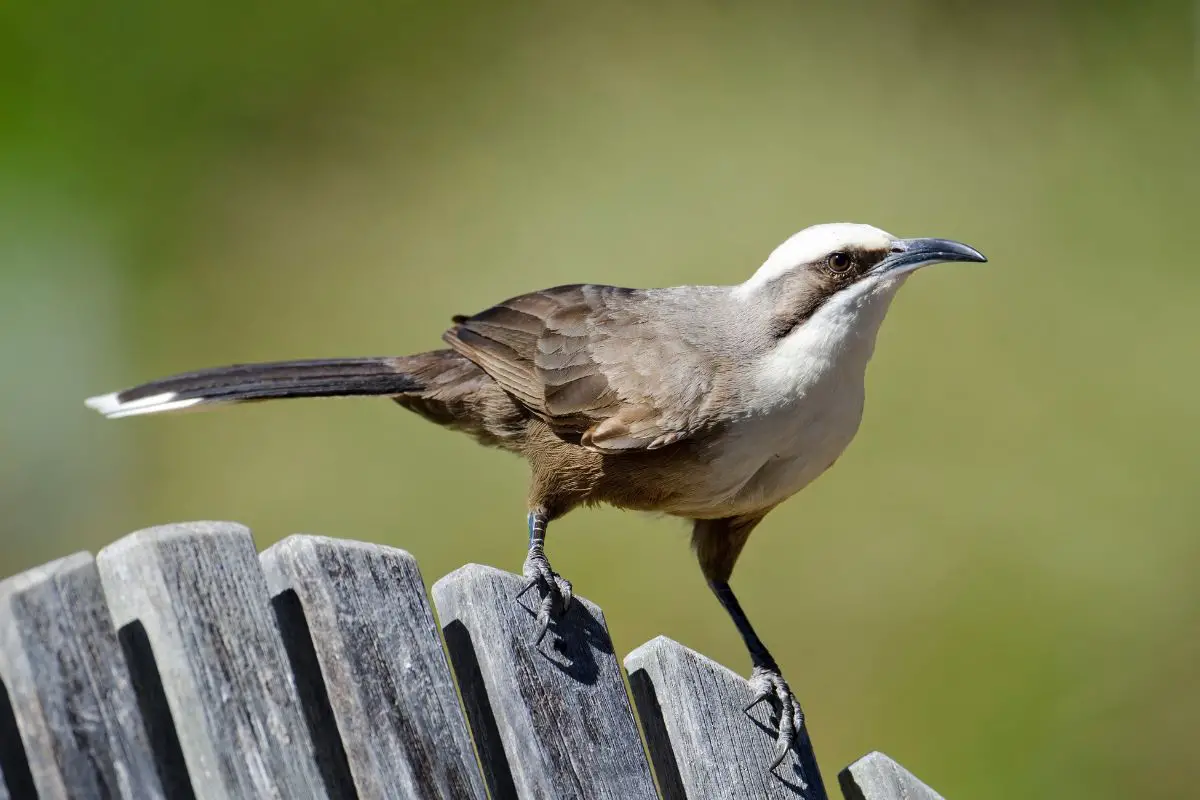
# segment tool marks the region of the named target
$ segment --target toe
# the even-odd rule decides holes
[[[781,699],[782,707],[779,719],[779,726],[775,752],[775,758],[770,769],[776,769],[785,759],[794,742],[796,735],[794,708],[794,702],[789,698]]]
[[[804,725],[804,715],[799,703],[787,682],[778,671],[762,667],[755,667],[748,682],[754,697],[744,710],[749,713],[753,708],[764,701],[770,701],[777,730],[775,753],[770,769],[774,770],[781,765],[796,742]]]
[[[790,743],[786,743],[781,740],[777,745],[775,751],[775,756],[770,767],[772,771],[778,768],[783,762],[785,760],[790,749]]]
[[[760,693],[755,695],[748,705],[744,706],[744,713],[749,714],[757,705],[766,700],[767,700],[770,695],[769,693]]]
[[[521,590],[516,594],[514,599],[518,600],[540,583],[540,578],[536,577],[531,578],[527,574],[526,577],[530,578]]]
[[[756,682],[752,681],[751,688],[754,693],[752,698],[749,704],[745,706],[744,711],[748,713],[762,702],[772,699],[774,693],[773,688],[769,684],[761,685],[756,685]]]
[[[748,683],[753,694],[750,702],[743,710],[748,713],[762,702],[773,699],[775,692],[775,687],[770,675],[766,671],[756,667],[753,671]]]
[[[571,582],[554,573],[554,585],[557,590],[560,602],[560,608],[563,612],[568,608],[573,598],[573,588]]]
[[[785,691],[777,692],[777,696],[780,705],[779,714],[779,730],[781,739],[791,735],[794,731],[794,701],[790,692]]]
[[[540,644],[549,630],[553,619],[554,599],[552,595],[547,594],[540,601],[535,617],[537,625],[533,642],[535,647]]]

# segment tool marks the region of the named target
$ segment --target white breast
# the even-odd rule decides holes
[[[874,349],[875,338],[890,303],[903,279],[884,282],[856,284],[831,298],[818,311],[746,371],[751,380],[743,400],[745,416],[730,427],[719,446],[690,509],[676,512],[712,517],[753,512],[776,504],[807,486],[834,463],[850,443],[859,428],[864,404],[865,371]]]

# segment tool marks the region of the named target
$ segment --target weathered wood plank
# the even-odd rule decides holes
[[[536,628],[531,605],[520,606],[514,599],[525,582],[521,577],[483,566],[469,564],[435,583],[433,596],[493,797],[618,799],[631,800],[656,797],[653,781],[600,608],[579,597],[538,647],[532,643]],[[523,603],[535,603],[535,592],[528,593]]]
[[[308,689],[326,701],[341,736],[353,781],[360,798],[486,798],[484,784],[416,560],[403,550],[343,540],[299,535],[287,538],[265,551],[260,557],[302,693],[310,680],[323,684]],[[315,657],[321,673],[302,664]]]
[[[101,551],[96,560],[112,613],[148,693],[159,694],[160,700],[143,707],[169,708],[169,719],[147,720],[166,744],[166,753],[178,750],[173,769],[185,769],[197,798],[317,798],[345,795],[344,788],[321,773],[300,706],[300,699],[270,606],[268,589],[248,529],[234,523],[194,522],[147,529],[125,537]]]
[[[910,772],[886,755],[877,751],[868,754],[844,769],[839,775],[839,782],[846,800],[943,800],[941,796],[914,776]]]
[[[164,796],[135,696],[92,555],[79,553],[21,573],[0,583],[0,679],[9,696],[0,702],[0,728],[16,727],[20,742],[9,738],[17,732],[0,729],[4,754],[0,759],[11,796],[40,798],[158,798]]]
[[[664,796],[670,800],[684,797],[711,800],[740,800],[744,798],[803,798],[807,800],[826,800],[826,793],[807,733],[775,772],[769,770],[774,758],[776,732],[767,703],[761,704],[749,715],[743,710],[753,697],[746,680],[723,666],[661,635],[630,653],[625,660],[634,697]]]

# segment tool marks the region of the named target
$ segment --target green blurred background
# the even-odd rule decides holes
[[[261,547],[295,531],[382,541],[414,552],[429,582],[470,560],[517,570],[524,555],[525,466],[377,400],[266,404],[209,414],[106,422],[82,406],[83,397],[185,369],[246,360],[405,353],[435,348],[450,317],[541,286],[581,280],[639,286],[742,281],[783,237],[816,221],[864,220],[900,235],[958,237],[987,253],[990,265],[933,268],[911,281],[894,306],[872,365],[866,417],[858,439],[833,471],[771,516],[753,537],[733,584],[804,702],[827,774],[872,748],[884,749],[950,798],[1181,797],[1195,789],[1200,702],[1197,309],[1199,303],[1195,11],[1184,3],[865,2],[826,7],[788,3],[425,3],[245,2],[96,4],[11,0],[0,6],[0,574],[5,575],[157,522],[231,518],[252,526]],[[605,610],[620,654],[663,633],[746,673],[743,644],[702,581],[681,522],[604,510],[576,512],[551,530],[553,564]]]

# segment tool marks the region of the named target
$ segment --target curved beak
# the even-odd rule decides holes
[[[950,240],[934,238],[915,238],[913,239],[899,240],[893,245],[891,253],[871,271],[876,274],[888,273],[894,275],[904,274],[934,263],[957,262],[986,262],[987,258],[978,251],[968,245]]]

